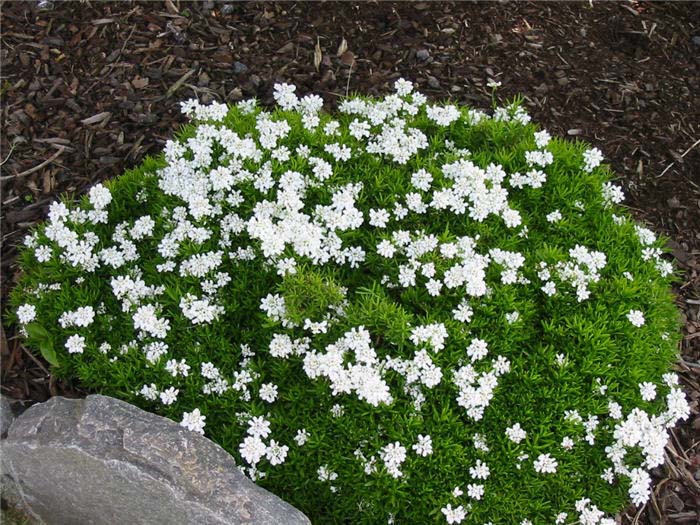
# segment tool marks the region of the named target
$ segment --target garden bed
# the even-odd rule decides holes
[[[528,111],[552,133],[583,138],[602,149],[621,178],[633,211],[657,231],[671,236],[677,264],[684,273],[678,302],[687,318],[679,370],[693,408],[693,417],[673,433],[671,461],[657,476],[667,480],[643,513],[650,524],[661,515],[667,522],[690,523],[697,519],[698,498],[697,413],[698,381],[698,322],[700,222],[698,166],[700,148],[691,148],[698,138],[698,45],[693,43],[698,7],[655,4],[537,6],[518,5],[365,5],[361,10],[351,5],[325,4],[327,11],[310,12],[302,6],[245,5],[201,11],[192,6],[163,6],[162,12],[148,4],[90,5],[70,4],[45,12],[33,12],[34,4],[13,4],[3,11],[4,120],[3,153],[3,299],[13,279],[13,245],[20,241],[27,227],[44,217],[48,205],[61,191],[79,192],[134,165],[146,154],[156,154],[182,122],[177,102],[191,96],[232,101],[252,95],[269,104],[275,80],[297,83],[299,92],[319,92],[331,106],[347,90],[371,94],[383,94],[399,75],[414,79],[421,90],[434,99],[450,98],[481,107],[490,105],[489,78],[503,82],[500,97],[523,93]],[[10,332],[3,344],[3,393],[37,401],[57,393],[79,394],[72,385],[52,383],[41,364],[28,357]],[[52,160],[34,171],[47,158]]]

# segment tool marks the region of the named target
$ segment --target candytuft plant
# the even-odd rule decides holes
[[[25,275],[13,292],[13,316],[32,346],[52,364],[54,373],[173,419],[193,431],[204,433],[233,454],[247,475],[306,512],[315,523],[613,524],[611,516],[630,500],[641,505],[651,495],[649,470],[662,463],[668,429],[690,413],[671,366],[676,356],[679,322],[669,287],[673,270],[653,232],[636,224],[619,205],[623,195],[597,150],[538,131],[518,101],[487,113],[451,104],[432,105],[408,81],[398,80],[395,93],[383,99],[348,98],[334,115],[323,113],[319,96],[296,97],[294,86],[276,85],[277,109],[268,113],[249,100],[236,105],[183,103],[183,110],[193,121],[163,153],[116,179],[94,187],[78,203],[58,202],[51,205],[48,221],[27,238],[20,260]]]

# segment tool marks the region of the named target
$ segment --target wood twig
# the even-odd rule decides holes
[[[15,148],[15,144],[14,141],[11,145],[10,150],[7,155],[5,159],[1,162],[0,161],[0,166],[4,165],[9,159],[11,156]]]
[[[52,162],[65,151],[65,147],[61,146],[53,155],[43,162],[38,165],[34,167],[17,174],[0,177],[0,181],[4,182],[5,181],[23,177],[32,174],[46,166]]]
[[[688,148],[684,153],[680,155],[680,158],[683,158],[693,149],[700,143],[700,139],[698,139],[695,143]],[[656,178],[660,178],[671,168],[675,165],[675,161],[669,164]]]

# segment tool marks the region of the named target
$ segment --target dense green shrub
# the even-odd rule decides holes
[[[25,275],[13,293],[13,315],[32,345],[52,363],[54,373],[171,418],[212,438],[235,456],[246,474],[306,512],[315,523],[615,523],[602,515],[617,512],[630,498],[639,505],[649,497],[649,469],[661,463],[668,429],[688,414],[688,406],[670,367],[675,357],[679,330],[669,286],[673,271],[653,233],[635,224],[618,204],[623,199],[597,149],[557,139],[537,129],[517,102],[488,114],[464,107],[430,104],[401,79],[394,94],[381,100],[346,99],[337,115],[323,114],[318,96],[296,97],[293,86],[276,85],[277,109],[269,114],[248,100],[233,107],[183,102],[183,111],[194,120],[160,156],[91,191],[76,204],[54,203],[48,220],[28,238],[20,260]]]

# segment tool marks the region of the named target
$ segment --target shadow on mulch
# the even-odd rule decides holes
[[[684,337],[677,369],[693,410],[689,421],[672,431],[664,467],[656,470],[654,497],[646,507],[621,512],[622,523],[697,524],[700,514],[700,182],[700,3],[450,3],[249,3],[173,2],[55,2],[53,9],[39,10],[36,2],[3,3],[1,16],[1,108],[2,303],[17,278],[16,247],[32,225],[44,218],[48,204],[63,192],[79,194],[90,186],[138,164],[146,155],[155,155],[183,122],[178,101],[190,97],[231,102],[254,96],[269,105],[273,84],[279,80],[297,84],[299,93],[320,93],[329,107],[348,92],[383,95],[399,75],[411,80],[432,99],[449,99],[481,107],[490,106],[489,78],[503,82],[499,95],[507,100],[521,93],[532,117],[553,134],[583,139],[602,149],[624,185],[629,205],[639,219],[670,238],[669,245],[683,278],[676,291],[684,323]],[[53,380],[44,361],[25,351],[12,327],[1,332],[2,393],[34,403],[54,395],[85,396],[77,386]]]

